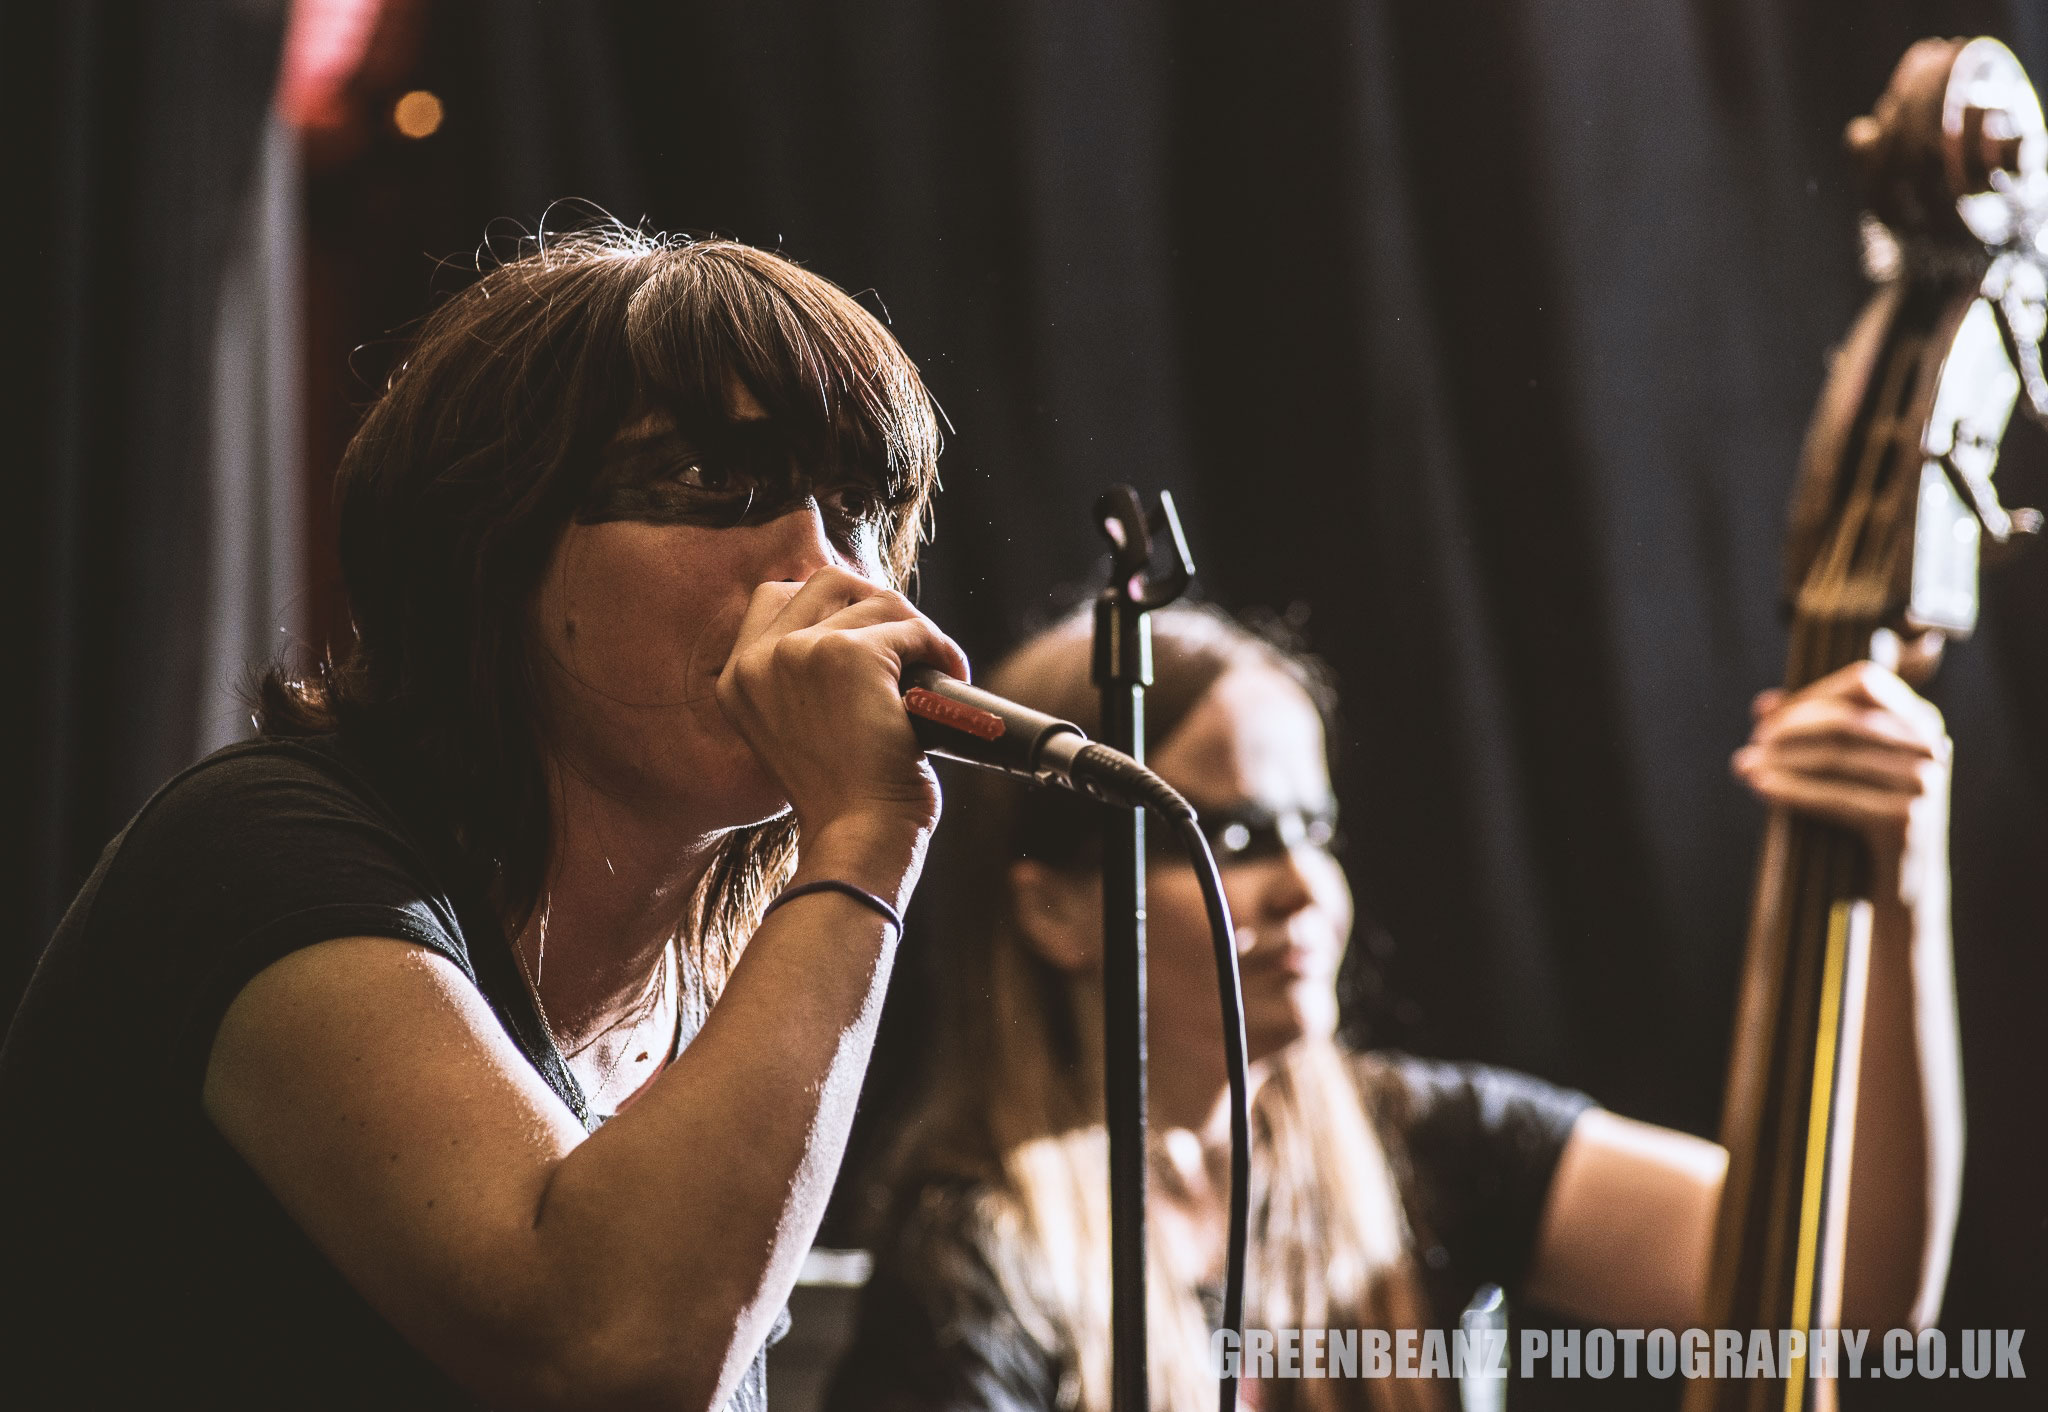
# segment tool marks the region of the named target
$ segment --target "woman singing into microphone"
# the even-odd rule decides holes
[[[1351,894],[1332,850],[1336,818],[1323,747],[1332,694],[1314,667],[1213,612],[1179,605],[1154,614],[1149,763],[1198,807],[1213,841],[1236,925],[1254,1093],[1247,1325],[1262,1329],[1445,1329],[1482,1281],[1538,1307],[1621,1328],[1686,1327],[1698,1321],[1724,1154],[1716,1144],[1600,1111],[1587,1097],[1504,1071],[1347,1050],[1336,1043],[1336,973],[1352,922]],[[828,1399],[833,1412],[1109,1412],[1110,1323],[1106,1140],[1101,1120],[1100,831],[1084,804],[993,778],[963,777],[941,851],[955,914],[937,956],[946,1047],[893,1162],[893,1203],[854,1341]],[[1961,1154],[1946,902],[1947,740],[1939,713],[1894,675],[1866,664],[1831,676],[1789,700],[1766,697],[1737,771],[1767,801],[1816,813],[1864,833],[1876,863],[1877,914],[1854,1184],[1846,1324],[1881,1328],[1931,1322],[1945,1270]],[[1227,1219],[1229,1121],[1211,938],[1196,882],[1168,840],[1147,884],[1151,1158],[1149,1317],[1153,1406],[1193,1412],[1216,1405],[1208,1332],[1218,1317]],[[1096,719],[1087,619],[1075,617],[1029,641],[985,683],[1002,695],[1084,725]],[[1242,1396],[1264,1408],[1450,1411],[1454,1382],[1350,1377],[1251,1383]]]
[[[262,684],[259,739],[217,753],[167,783],[108,848],[50,944],[0,1052],[0,1264],[14,1292],[5,1378],[22,1406],[139,1407],[188,1397],[219,1407],[761,1406],[763,1350],[821,1214],[842,1150],[899,931],[940,800],[898,701],[898,673],[913,660],[965,675],[959,650],[901,596],[935,478],[935,414],[913,366],[880,325],[824,279],[733,242],[681,243],[617,231],[559,240],[490,272],[437,311],[349,447],[340,474],[341,551],[356,639],[311,680],[275,672]]]

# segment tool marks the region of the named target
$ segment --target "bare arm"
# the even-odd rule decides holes
[[[1529,1295],[1538,1303],[1593,1323],[1629,1327],[1688,1327],[1697,1321],[1705,1287],[1717,1206],[1727,1163],[1727,1153],[1715,1143],[1594,1108],[1586,1110],[1575,1123],[1552,1180],[1527,1283]]]
[[[1940,713],[1890,671],[1865,662],[1845,669],[1788,701],[1767,693],[1752,744],[1737,756],[1738,772],[1769,801],[1822,816],[1864,835],[1872,858],[1873,932],[1849,1203],[1843,1320],[1850,1327],[1925,1327],[1937,1319],[1960,1202],[1964,1135],[1960,1051],[1949,924],[1948,821],[1950,746]]]
[[[331,942],[291,955],[258,975],[233,1003],[216,1037],[203,1100],[213,1121],[345,1276],[427,1356],[495,1406],[720,1406],[731,1393],[762,1342],[817,1226],[843,1149],[896,941],[873,911],[843,896],[820,894],[778,911],[754,936],[697,1039],[636,1103],[590,1138],[514,1049],[483,1000],[450,964],[408,944],[370,937]],[[901,902],[914,884],[937,799],[894,694],[901,659],[916,655],[965,670],[956,650],[893,595],[856,594],[853,605],[831,602],[828,583],[791,623],[778,615],[801,603],[775,585],[735,652],[742,727],[798,800],[807,831],[798,880],[840,878]],[[785,748],[780,733],[817,741],[803,703],[823,699],[859,751]]]
[[[1760,699],[1757,732],[1736,758],[1736,770],[1764,799],[1854,827],[1869,840],[1873,858],[1874,932],[1851,1183],[1849,1252],[1843,1318],[1850,1327],[1926,1326],[1937,1317],[1960,1197],[1962,1146],[1960,1063],[1948,929],[1947,816],[1949,746],[1938,712],[1888,671],[1859,663],[1786,700],[1777,692]],[[1725,1151],[1699,1139],[1592,1110],[1575,1127],[1553,1180],[1530,1273],[1531,1295],[1554,1307],[1599,1322],[1676,1327],[1696,1322],[1704,1302]]]
[[[748,950],[703,1034],[631,1109],[586,1142],[581,1126],[506,1039],[481,997],[448,962],[404,943],[368,937],[310,947],[265,970],[234,1003],[216,1041],[205,1094],[208,1113],[338,1268],[387,1318],[463,1384],[501,1405],[598,1404],[681,1380],[701,1406],[719,1406],[758,1348],[817,1224],[842,1150],[888,971],[888,944],[850,902],[778,913]],[[805,953],[840,952],[851,965],[805,964]],[[801,1004],[772,992],[802,978]]]

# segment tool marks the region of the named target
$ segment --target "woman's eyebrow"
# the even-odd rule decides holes
[[[676,423],[672,414],[660,407],[645,411],[640,417],[620,428],[618,439],[638,438],[676,429]]]
[[[1235,821],[1266,825],[1277,823],[1283,816],[1294,814],[1311,821],[1335,821],[1340,811],[1335,796],[1326,795],[1317,799],[1283,803],[1277,808],[1271,801],[1243,795],[1231,800],[1200,800],[1191,795],[1190,800],[1205,819],[1212,816]]]
[[[647,428],[630,428],[616,437],[606,446],[603,459],[608,463],[617,463],[635,459],[653,450],[681,456],[690,456],[697,453],[673,426],[662,425]]]
[[[1205,821],[1213,817],[1237,821],[1269,821],[1276,816],[1275,811],[1252,798],[1240,795],[1231,798],[1201,797],[1189,792],[1186,797]]]

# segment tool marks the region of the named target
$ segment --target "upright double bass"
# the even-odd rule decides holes
[[[1874,114],[1851,123],[1847,139],[1866,191],[1866,267],[1878,286],[1836,356],[1808,433],[1793,504],[1785,580],[1792,615],[1786,686],[1796,690],[1907,635],[1968,636],[1977,621],[1979,560],[2040,527],[2038,513],[2004,508],[1993,483],[2001,443],[2017,405],[2048,418],[2041,342],[2048,329],[2048,139],[2038,98],[2013,54],[1994,40],[1923,41],[1907,52]],[[1760,864],[1720,1138],[1731,1154],[1711,1266],[1706,1323],[1715,1328],[1823,1330],[1839,1327],[1871,916],[1869,859],[1859,839],[1841,828],[1778,811],[1769,822]],[[1795,1359],[1773,1379],[1704,1381],[1689,1385],[1685,1412],[1829,1412],[1838,1405],[1835,1382],[1816,1359]]]

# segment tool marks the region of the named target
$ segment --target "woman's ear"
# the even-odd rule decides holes
[[[1091,872],[1081,877],[1030,858],[1012,862],[1009,876],[1019,932],[1028,946],[1050,964],[1067,973],[1087,973],[1099,968],[1101,957],[1101,890],[1099,873]]]

